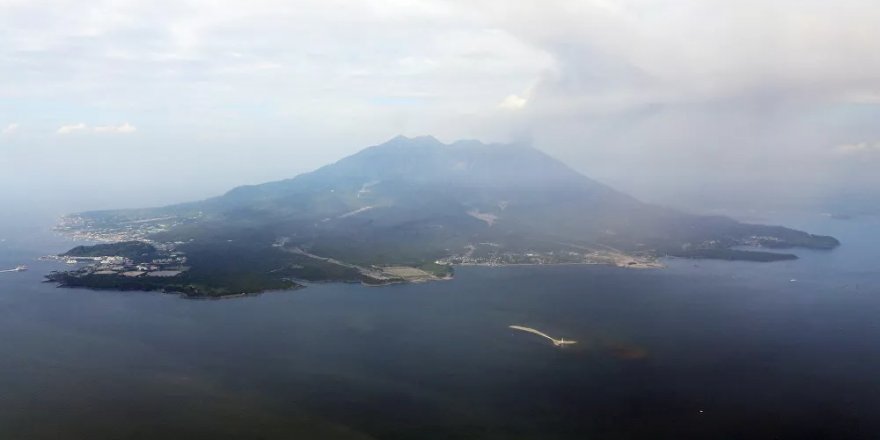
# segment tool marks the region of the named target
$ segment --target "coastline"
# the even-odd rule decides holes
[[[159,293],[166,295],[174,295],[183,299],[202,300],[230,299],[251,297],[269,293],[284,293],[308,288],[312,284],[359,284],[364,287],[373,288],[395,285],[418,284],[434,282],[451,281],[455,279],[454,272],[442,277],[434,276],[430,278],[421,277],[416,279],[392,279],[371,283],[364,280],[359,281],[341,280],[327,280],[315,281],[296,279],[291,280],[296,285],[283,289],[268,289],[262,291],[213,295],[209,294],[192,294],[181,291],[163,288],[131,288],[105,287],[90,285],[72,285],[59,280],[50,278],[52,273],[45,275],[44,283],[54,283],[57,288],[74,289],[82,289],[94,291]],[[565,263],[508,263],[504,264],[488,263],[471,263],[450,265],[453,267],[518,267],[557,266],[602,266],[638,270],[663,269],[668,267],[660,263],[652,263],[648,265],[619,265],[607,263],[573,262]]]
[[[452,266],[456,266],[471,267],[475,266],[486,267],[505,267],[528,266],[604,266],[628,269],[646,270],[653,269],[664,269],[668,267],[664,264],[657,261],[656,262],[635,264],[619,264],[603,262],[576,262],[554,263],[459,263]]]

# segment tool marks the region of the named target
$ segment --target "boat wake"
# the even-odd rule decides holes
[[[526,332],[534,334],[545,338],[551,341],[554,345],[558,347],[562,347],[566,345],[576,344],[578,342],[574,340],[565,340],[564,338],[556,339],[542,332],[532,328],[523,326],[515,325],[510,325],[509,328]]]
[[[22,265],[20,265],[13,269],[4,270],[0,270],[0,274],[1,273],[22,272],[27,271],[27,267]]]

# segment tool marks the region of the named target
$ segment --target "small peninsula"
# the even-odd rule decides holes
[[[46,278],[62,287],[77,287],[103,290],[138,291],[158,291],[181,294],[193,298],[205,298],[231,296],[277,290],[290,290],[303,287],[303,282],[358,282],[368,285],[380,285],[403,282],[415,282],[441,279],[451,277],[451,267],[433,264],[416,267],[381,267],[366,268],[317,257],[295,249],[286,249],[281,246],[263,247],[244,240],[239,242],[233,240],[213,243],[172,243],[152,244],[146,241],[133,241],[77,247],[55,257],[69,264],[77,264],[77,269],[52,272]]]

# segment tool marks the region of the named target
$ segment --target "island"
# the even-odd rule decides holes
[[[76,267],[51,273],[46,279],[63,287],[174,292],[190,297],[220,297],[299,288],[314,282],[352,282],[369,286],[450,279],[455,265],[515,265],[600,264],[632,269],[660,269],[664,257],[704,258],[766,262],[796,259],[796,254],[779,250],[798,248],[830,250],[840,245],[837,239],[778,226],[743,223],[726,217],[695,215],[646,203],[592,180],[533,147],[465,141],[444,144],[431,137],[398,137],[316,170],[282,181],[236,188],[223,195],[205,200],[157,208],[85,212],[64,217],[56,228],[65,235],[99,244],[76,247],[54,258],[75,263]]]

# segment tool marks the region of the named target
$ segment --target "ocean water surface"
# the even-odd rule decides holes
[[[839,237],[844,245],[832,252],[798,251],[799,261],[768,263],[669,260],[665,270],[632,270],[595,266],[457,268],[454,281],[374,288],[344,284],[318,284],[301,290],[225,300],[186,300],[170,294],[59,289],[40,280],[58,264],[34,260],[40,255],[61,252],[73,244],[48,233],[49,221],[7,220],[0,231],[0,270],[27,263],[30,272],[0,274],[0,439],[295,438],[386,439],[517,438],[566,439],[684,438],[741,439],[880,438],[880,222],[871,216],[838,221],[814,214],[780,220],[785,224]],[[535,336],[507,328],[513,324],[530,326],[579,343],[562,350]]]

